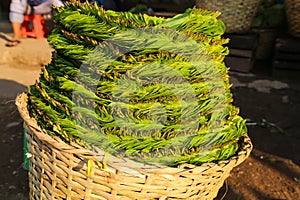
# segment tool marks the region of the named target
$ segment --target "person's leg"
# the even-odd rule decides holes
[[[17,22],[12,22],[13,36],[12,40],[6,43],[6,46],[11,47],[18,45],[20,43],[21,35],[21,23]]]
[[[17,22],[13,22],[11,23],[12,25],[13,31],[14,37],[13,35],[13,40],[20,40],[21,38],[21,23]]]
[[[6,46],[10,47],[15,46],[19,44],[22,36],[21,35],[21,22],[15,21],[16,22],[11,21],[11,23],[13,31],[13,35],[12,40],[8,41],[6,44]]]
[[[21,35],[21,23],[23,22],[24,18],[24,13],[26,10],[27,5],[26,0],[12,0],[10,5],[10,9],[9,18],[10,19],[13,31],[13,36],[12,40],[7,43],[6,46],[14,46],[20,43]]]

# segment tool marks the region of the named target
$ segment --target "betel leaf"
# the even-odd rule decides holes
[[[67,2],[65,7],[56,8],[55,20],[56,28],[48,39],[53,48],[52,60],[42,71],[38,83],[29,87],[29,101],[32,106],[31,115],[35,117],[39,125],[51,135],[55,135],[67,142],[75,142],[86,148],[98,147],[116,156],[123,156],[143,162],[154,162],[171,166],[187,163],[199,165],[206,162],[214,162],[227,159],[238,151],[238,139],[247,132],[245,121],[238,114],[238,109],[232,105],[233,100],[230,88],[228,70],[223,61],[229,50],[224,45],[229,41],[222,38],[225,30],[225,24],[217,18],[220,13],[193,8],[170,19],[126,12],[107,11],[94,5],[82,4],[74,1]]]

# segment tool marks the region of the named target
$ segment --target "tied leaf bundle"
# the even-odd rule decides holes
[[[48,41],[54,48],[51,64],[44,67],[38,82],[29,87],[29,103],[32,107],[31,114],[48,134],[58,136],[67,142],[75,142],[87,148],[100,148],[116,156],[124,156],[142,162],[154,162],[170,166],[175,166],[185,163],[200,165],[206,162],[214,162],[227,159],[236,153],[239,147],[239,139],[247,132],[244,120],[238,115],[239,111],[232,103],[228,72],[223,60],[229,51],[224,45],[229,41],[221,37],[225,30],[224,24],[217,18],[219,13],[194,8],[168,19],[127,12],[107,11],[94,5],[83,5],[73,0],[64,7],[56,8],[55,22],[57,27],[50,36]]]

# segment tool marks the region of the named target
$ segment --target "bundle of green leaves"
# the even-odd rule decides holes
[[[207,162],[214,162],[227,159],[235,154],[240,147],[239,139],[247,132],[244,119],[240,117],[238,108],[232,105],[233,100],[230,88],[228,70],[223,61],[228,52],[227,47],[222,46],[229,41],[222,38],[225,28],[224,23],[217,19],[220,13],[196,9],[189,9],[184,13],[168,19],[127,12],[117,12],[103,9],[93,5],[85,5],[72,1],[64,7],[56,8],[55,22],[56,28],[48,39],[54,50],[51,63],[44,67],[37,83],[29,87],[28,94],[31,114],[48,134],[58,136],[66,142],[75,142],[86,148],[100,148],[118,157],[124,156],[142,162],[154,162],[170,166],[175,166],[185,163],[200,165]]]
[[[286,24],[285,5],[281,3],[276,3],[272,1],[263,1],[260,5],[258,9],[257,13],[252,23],[252,27],[257,28],[282,28],[286,26]]]

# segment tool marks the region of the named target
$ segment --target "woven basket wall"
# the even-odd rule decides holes
[[[300,1],[298,0],[285,0],[286,12],[289,27],[289,31],[291,34],[292,35],[296,37],[300,37]]]
[[[111,156],[106,160],[107,167],[103,170],[95,162],[103,160],[105,152],[100,150],[93,152],[73,144],[67,144],[57,137],[52,137],[45,133],[39,128],[35,119],[30,118],[27,108],[27,94],[22,94],[17,97],[16,102],[19,112],[24,121],[24,126],[26,130],[26,134],[30,164],[29,173],[30,199],[38,200],[63,199],[69,200],[96,199],[106,199],[110,200],[121,199],[211,199],[216,197],[225,180],[229,175],[231,170],[236,166],[243,162],[250,154],[252,147],[250,139],[246,136],[241,139],[242,147],[237,156],[233,157],[229,160],[216,163],[207,163],[201,166],[197,166],[186,164],[177,168],[155,165],[147,165],[139,163],[126,159],[121,159]],[[88,160],[92,160],[93,164],[90,169],[91,174],[87,176],[87,164]]]
[[[226,33],[244,33],[248,32],[251,27],[252,22],[256,14],[258,7],[261,2],[261,0],[196,0],[196,7],[204,9],[212,10],[221,12],[221,14],[219,18],[225,23],[226,27]]]

